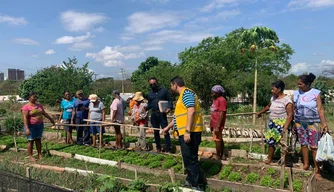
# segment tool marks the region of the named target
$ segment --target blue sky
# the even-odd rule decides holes
[[[10,0],[0,0],[0,71],[4,72],[8,68],[17,68],[25,70],[27,75],[35,73],[39,69],[53,65],[60,64],[69,57],[76,56],[81,64],[89,62],[89,68],[98,74],[97,78],[112,76],[120,79],[119,68],[124,68],[127,74],[131,74],[148,56],[155,56],[162,60],[178,62],[177,54],[186,48],[198,44],[203,38],[211,36],[222,36],[239,27],[250,28],[256,26],[266,26],[275,30],[282,42],[290,44],[296,52],[291,59],[292,67],[290,72],[298,74],[311,71],[319,75],[327,67],[334,66],[334,27],[333,23],[334,15],[334,0],[205,0],[100,0],[96,1],[88,0],[59,0],[55,1],[45,0],[24,1]]]

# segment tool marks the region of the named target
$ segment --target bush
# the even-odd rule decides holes
[[[246,183],[250,183],[251,184],[256,183],[256,182],[259,178],[259,174],[255,173],[251,173],[247,175],[246,178]]]
[[[228,177],[230,174],[232,170],[232,166],[230,165],[226,166],[225,166],[220,174],[220,179],[224,179]]]
[[[263,186],[268,187],[272,187],[273,185],[273,180],[271,176],[267,175],[263,177],[262,178],[260,181],[260,185]]]
[[[238,172],[231,172],[228,177],[228,180],[234,182],[241,181],[241,174]]]
[[[4,119],[3,126],[5,127],[5,131],[9,132],[9,133],[13,134],[14,132],[23,131],[23,127],[24,125],[23,120],[21,115],[13,114],[10,115],[9,114],[5,120]]]

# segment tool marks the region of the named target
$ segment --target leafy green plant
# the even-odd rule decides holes
[[[267,175],[263,177],[262,178],[260,181],[260,185],[263,186],[268,187],[272,187],[273,185],[273,180],[271,176]]]
[[[4,120],[3,124],[5,128],[6,131],[12,134],[13,134],[15,130],[15,132],[22,131],[23,129],[23,123],[22,116],[20,115],[10,114],[10,116],[9,114],[5,120]]]
[[[153,161],[151,162],[150,162],[148,166],[150,168],[154,168],[162,166],[160,165],[162,164],[158,161]]]
[[[238,172],[231,172],[228,177],[228,180],[234,182],[241,181],[241,174]]]
[[[133,180],[129,183],[128,188],[129,189],[128,192],[130,190],[143,192],[146,191],[146,190],[148,187],[149,186],[144,183],[146,182],[140,179],[136,180]]]
[[[118,180],[111,176],[105,175],[103,175],[98,178],[97,177],[97,182],[99,182],[101,187],[99,189],[100,192],[106,192],[121,191],[122,189],[122,183]]]
[[[158,191],[161,192],[182,192],[181,188],[180,190],[180,185],[176,183],[168,183],[164,185],[159,187]]]
[[[270,167],[267,169],[267,173],[272,176],[275,175],[276,171],[272,168]]]
[[[295,180],[294,182],[293,180],[293,190],[297,192],[301,192],[302,191],[303,183],[303,182],[299,180]]]
[[[256,183],[256,182],[259,178],[259,174],[257,173],[251,173],[247,175],[246,178],[245,182],[248,183],[252,184],[255,183]]]
[[[232,170],[232,166],[230,165],[226,165],[228,166],[225,166],[220,174],[220,179],[224,179],[228,177],[230,174]]]
[[[164,163],[163,164],[163,168],[167,168],[168,169],[177,164],[177,162],[173,159],[166,159]]]
[[[286,172],[284,175],[284,188],[287,188],[288,186],[288,175]],[[280,179],[281,178],[277,178],[274,182],[273,186],[276,186],[274,187],[279,188],[280,186],[280,182],[281,184]]]
[[[0,109],[0,117],[6,116],[4,115],[8,112],[4,109]]]

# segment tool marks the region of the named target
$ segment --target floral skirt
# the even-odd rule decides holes
[[[265,142],[270,146],[274,146],[279,143],[282,136],[281,135],[282,131],[283,131],[286,120],[286,118],[278,118],[276,119],[270,119],[269,122],[268,127],[265,134]]]

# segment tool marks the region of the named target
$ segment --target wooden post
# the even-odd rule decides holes
[[[284,189],[284,173],[285,169],[284,162],[281,166],[280,181],[280,189]]]
[[[14,115],[14,127],[13,136],[16,153],[17,151],[18,153],[18,149],[16,139],[16,115]]]
[[[101,148],[102,146],[102,132],[103,128],[101,123],[100,125],[100,133],[99,134],[100,138],[99,141],[100,139],[99,144]]]
[[[123,147],[125,150],[126,147],[125,146],[126,142],[125,144],[126,140],[126,138],[125,125],[122,125],[123,131],[123,137],[124,135],[123,140]]]
[[[265,124],[264,122],[264,126],[261,126],[261,144],[262,152],[264,155],[265,151],[264,138],[264,133],[267,126],[266,125],[267,120],[266,122],[267,117],[265,112],[263,117],[264,119]]]
[[[293,192],[293,188],[292,173],[292,168],[291,166],[288,170],[288,175],[289,189],[291,192]]]
[[[27,192],[30,192],[31,190],[30,183],[31,175],[31,171],[30,167],[26,167],[26,176],[29,180],[28,184],[27,185]]]
[[[135,174],[135,180],[138,180],[138,173],[137,169],[134,170]]]
[[[57,133],[57,137],[56,137],[58,141],[59,137],[59,127],[56,123],[55,127],[56,125]]]
[[[169,171],[170,176],[172,184],[173,183],[175,183],[175,173],[174,168],[170,168]]]
[[[121,162],[122,161],[118,160],[118,169],[121,169]]]

